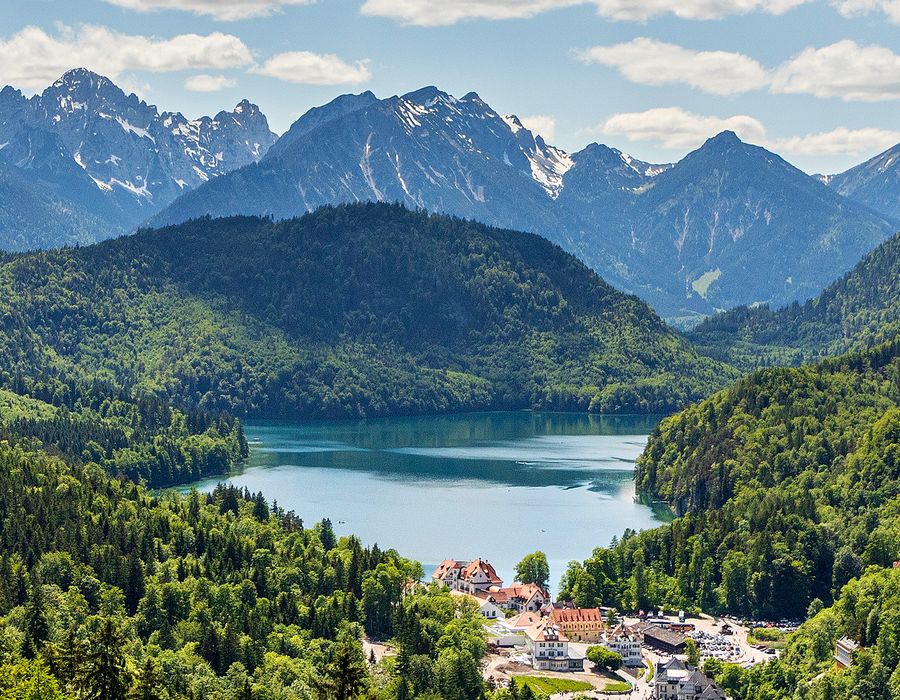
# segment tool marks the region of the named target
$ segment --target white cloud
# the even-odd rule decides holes
[[[840,13],[846,17],[851,17],[868,14],[874,12],[880,12],[884,13],[888,20],[896,24],[900,24],[900,0],[833,0],[832,4],[836,7]]]
[[[249,65],[253,61],[249,49],[238,37],[217,32],[208,35],[184,34],[167,39],[117,33],[103,26],[85,25],[75,29],[60,24],[57,35],[51,35],[38,27],[28,26],[7,39],[0,39],[0,81],[28,89],[41,89],[70,68],[83,66],[113,78],[128,70],[163,72],[191,69],[219,69]]]
[[[698,115],[676,107],[654,108],[643,112],[623,113],[614,114],[596,127],[592,131],[600,134],[625,136],[629,141],[650,141],[672,149],[690,149],[698,147],[707,139],[725,130],[732,130],[743,140],[755,143],[763,141],[765,137],[765,128],[759,120],[746,115],[723,117]]]
[[[763,12],[776,15],[780,15],[812,0],[593,0],[600,15],[612,19],[621,20],[644,21],[660,15],[671,14],[683,19],[713,19],[731,15],[748,14],[754,12]]]
[[[584,63],[597,63],[615,68],[626,78],[632,82],[647,85],[661,85],[671,83],[684,83],[709,93],[724,95],[734,94],[765,87],[769,81],[768,71],[755,60],[743,54],[724,51],[695,51],[673,44],[661,42],[647,37],[639,37],[631,41],[610,46],[597,46],[584,50],[574,52],[575,56]]]
[[[220,75],[199,74],[186,79],[184,86],[186,90],[196,92],[215,92],[236,86],[236,80]]]
[[[365,0],[361,10],[363,14],[390,18],[409,24],[424,26],[444,26],[468,19],[484,19],[495,20],[529,18],[543,12],[572,6],[593,5],[601,16],[617,20],[644,21],[652,17],[670,14],[686,19],[708,19],[760,11],[772,14],[780,14],[812,0]]]
[[[162,10],[180,10],[190,12],[194,14],[209,16],[221,21],[233,21],[255,17],[268,16],[285,6],[310,4],[316,0],[105,0],[105,2],[124,8],[141,12],[146,12]]]
[[[773,77],[772,91],[778,93],[797,93],[810,94],[820,97],[837,97],[847,101],[874,101],[900,99],[900,56],[889,49],[877,45],[861,46],[850,40],[845,40],[820,48],[807,48],[777,69]]]
[[[554,117],[549,115],[531,115],[518,118],[524,126],[535,134],[543,137],[546,142],[551,143],[555,140],[556,121]]]
[[[853,130],[841,127],[830,131],[772,140],[768,142],[768,147],[780,153],[804,156],[819,156],[840,155],[861,156],[883,151],[900,142],[900,131],[867,127]]]
[[[410,24],[421,26],[444,26],[468,19],[482,19],[495,20],[529,18],[545,11],[584,4],[584,0],[365,0],[360,11],[365,15],[386,17]]]
[[[268,59],[262,66],[253,68],[251,72],[276,78],[293,83],[319,85],[354,84],[365,82],[371,78],[368,59],[349,63],[334,54],[318,54],[306,51],[297,51],[278,54]]]
[[[615,114],[590,131],[601,134],[623,136],[630,141],[646,141],[674,150],[689,150],[699,147],[707,139],[725,130],[732,130],[744,141],[756,144],[783,155],[808,157],[851,156],[867,156],[882,151],[900,142],[900,131],[868,127],[853,129],[841,127],[832,130],[790,137],[769,138],[765,126],[756,118],[746,115],[722,117],[695,114],[676,107],[651,109],[643,112]]]
[[[861,46],[850,40],[843,40],[821,48],[809,47],[773,70],[768,70],[753,58],[740,53],[721,51],[699,51],[645,37],[639,37],[628,42],[573,51],[575,57],[585,63],[597,63],[615,68],[630,82],[647,85],[683,83],[712,94],[727,95],[768,87],[771,93],[809,94],[822,98],[838,98],[848,101],[879,101],[900,99],[900,56],[887,48],[875,45]]]

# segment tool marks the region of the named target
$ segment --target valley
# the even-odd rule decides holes
[[[572,67],[523,89],[492,83],[490,71],[430,70],[454,87],[478,77],[504,108],[521,99],[524,117],[497,110],[475,91],[446,92],[392,57],[362,58],[377,42],[351,28],[315,36],[317,42],[352,41],[358,60],[296,48],[294,12],[339,13],[330,3],[105,0],[100,11],[74,0],[74,12],[162,31],[175,15],[193,29],[170,40],[58,22],[54,36],[32,23],[0,44],[5,86],[0,93],[0,700],[557,700],[566,692],[677,700],[899,700],[900,688],[900,144],[890,128],[822,126],[864,105],[896,99],[893,83],[846,90],[825,71],[892,76],[893,51],[846,41],[777,58],[777,40],[757,59],[733,51],[699,51],[645,38],[568,52],[579,71],[606,67],[624,81],[603,98],[604,121],[574,127],[574,107],[595,95],[569,95],[552,103],[568,120],[536,111],[542,97],[580,74]],[[451,55],[439,41],[459,21],[477,37],[477,21],[507,21],[523,31],[548,4],[440,3],[441,15],[368,0],[353,22],[400,22],[396,44],[429,34],[414,63]],[[703,116],[672,105],[633,113],[653,91],[748,112]],[[820,132],[787,137],[752,115],[770,99],[768,114],[819,123]],[[741,8],[742,36],[760,18],[780,22],[794,7]],[[610,21],[605,3],[559,3],[593,22]],[[786,108],[793,99],[839,99],[841,109]],[[660,26],[620,6],[615,26]],[[666,10],[681,29],[699,18],[685,4]],[[191,113],[159,108],[173,94],[190,95]],[[627,142],[651,155],[644,161],[600,140]],[[247,97],[262,87],[276,123]],[[875,9],[829,6],[828,13],[857,17]],[[700,8],[725,31],[724,6]],[[842,172],[813,173],[810,162],[841,163]],[[515,45],[517,61],[538,49]],[[373,79],[388,68],[404,79]]]

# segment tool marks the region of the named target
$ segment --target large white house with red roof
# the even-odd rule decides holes
[[[493,586],[499,588],[503,583],[490,563],[483,559],[479,558],[472,561],[449,559],[442,561],[431,576],[434,581],[447,586],[452,589],[472,594],[482,591],[486,591]]]
[[[502,587],[502,581],[497,574],[493,566],[486,560],[479,558],[468,563],[462,570],[459,576],[458,589],[473,594],[480,592],[487,591],[492,587]]]
[[[584,671],[584,657],[574,653],[569,648],[569,640],[552,619],[544,617],[525,631],[526,649],[531,658],[532,666],[535,670],[566,671]]]

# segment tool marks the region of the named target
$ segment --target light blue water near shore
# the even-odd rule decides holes
[[[248,422],[245,428],[252,454],[246,466],[226,479],[233,484],[263,493],[310,524],[329,516],[339,534],[356,533],[365,543],[397,548],[403,555],[419,560],[427,570],[446,557],[468,559],[481,555],[493,563],[504,580],[511,581],[515,563],[525,554],[541,548],[549,556],[553,588],[569,560],[587,558],[595,546],[604,545],[627,528],[646,529],[660,523],[652,509],[634,501],[633,466],[658,418],[643,416],[597,416],[558,413],[498,412],[455,415],[306,423]],[[221,478],[198,483],[200,489],[211,489]]]

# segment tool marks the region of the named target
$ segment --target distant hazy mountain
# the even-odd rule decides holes
[[[640,295],[667,317],[692,317],[741,304],[759,302],[778,305],[813,296],[894,231],[895,223],[843,197],[766,150],[740,142],[732,132],[722,133],[673,166],[643,163],[618,150],[595,143],[572,155],[550,145],[524,127],[516,117],[499,114],[472,92],[458,99],[431,86],[402,96],[380,100],[370,93],[343,96],[302,116],[259,163],[240,169],[183,195],[153,220],[154,224],[173,224],[201,215],[264,214],[284,219],[326,204],[361,201],[393,201],[541,234],[582,258],[614,285]]]
[[[746,369],[765,364],[797,364],[847,352],[865,350],[885,341],[894,340],[900,333],[900,233],[870,252],[846,275],[829,286],[818,296],[804,304],[795,304],[779,310],[772,310],[766,307],[734,309],[709,318],[688,336],[709,354],[721,358]]]
[[[381,100],[370,92],[340,97],[303,115],[277,143],[259,109],[245,100],[232,111],[191,121],[177,113],[161,113],[98,75],[82,69],[72,71],[31,100],[9,87],[0,92],[0,153],[6,197],[0,200],[0,248],[16,250],[95,240],[130,231],[146,221],[163,226],[203,215],[267,215],[285,219],[327,204],[384,201],[470,218],[497,226],[539,233],[579,256],[615,286],[643,297],[667,318],[689,322],[718,309],[756,303],[779,305],[812,297],[900,227],[892,218],[840,195],[836,176],[829,187],[761,148],[744,144],[730,131],[718,135],[674,165],[650,164],[598,143],[570,155],[525,128],[518,118],[499,114],[473,92],[458,99],[433,87]],[[882,176],[857,187],[852,196],[881,191]],[[871,171],[893,172],[891,159]]]
[[[635,199],[635,205],[627,220],[633,243],[624,260],[642,285],[668,284],[672,294],[686,300],[686,307],[706,311],[762,302],[777,306],[796,300],[806,300],[853,266],[861,257],[899,228],[895,224],[844,198],[769,151],[741,142],[734,133],[726,130],[658,176]],[[669,278],[658,279],[658,269],[665,268]],[[645,297],[653,294],[652,287],[642,292]]]
[[[25,173],[25,180],[43,183],[56,203],[69,209],[72,217],[88,211],[86,218],[66,224],[82,240],[94,240],[129,231],[189,189],[222,174],[258,160],[276,139],[259,109],[245,100],[232,111],[191,120],[178,113],[159,113],[155,107],[125,93],[108,79],[83,69],[72,70],[40,94],[29,99],[9,86],[0,91],[0,162]],[[0,248],[18,249],[72,242],[69,235],[52,236],[39,223],[24,216],[20,226],[9,228],[6,217],[0,219]],[[8,208],[15,203],[0,199],[0,208]]]
[[[878,155],[840,174],[819,177],[827,184],[839,193],[864,204],[879,212],[900,221],[900,143]]]

